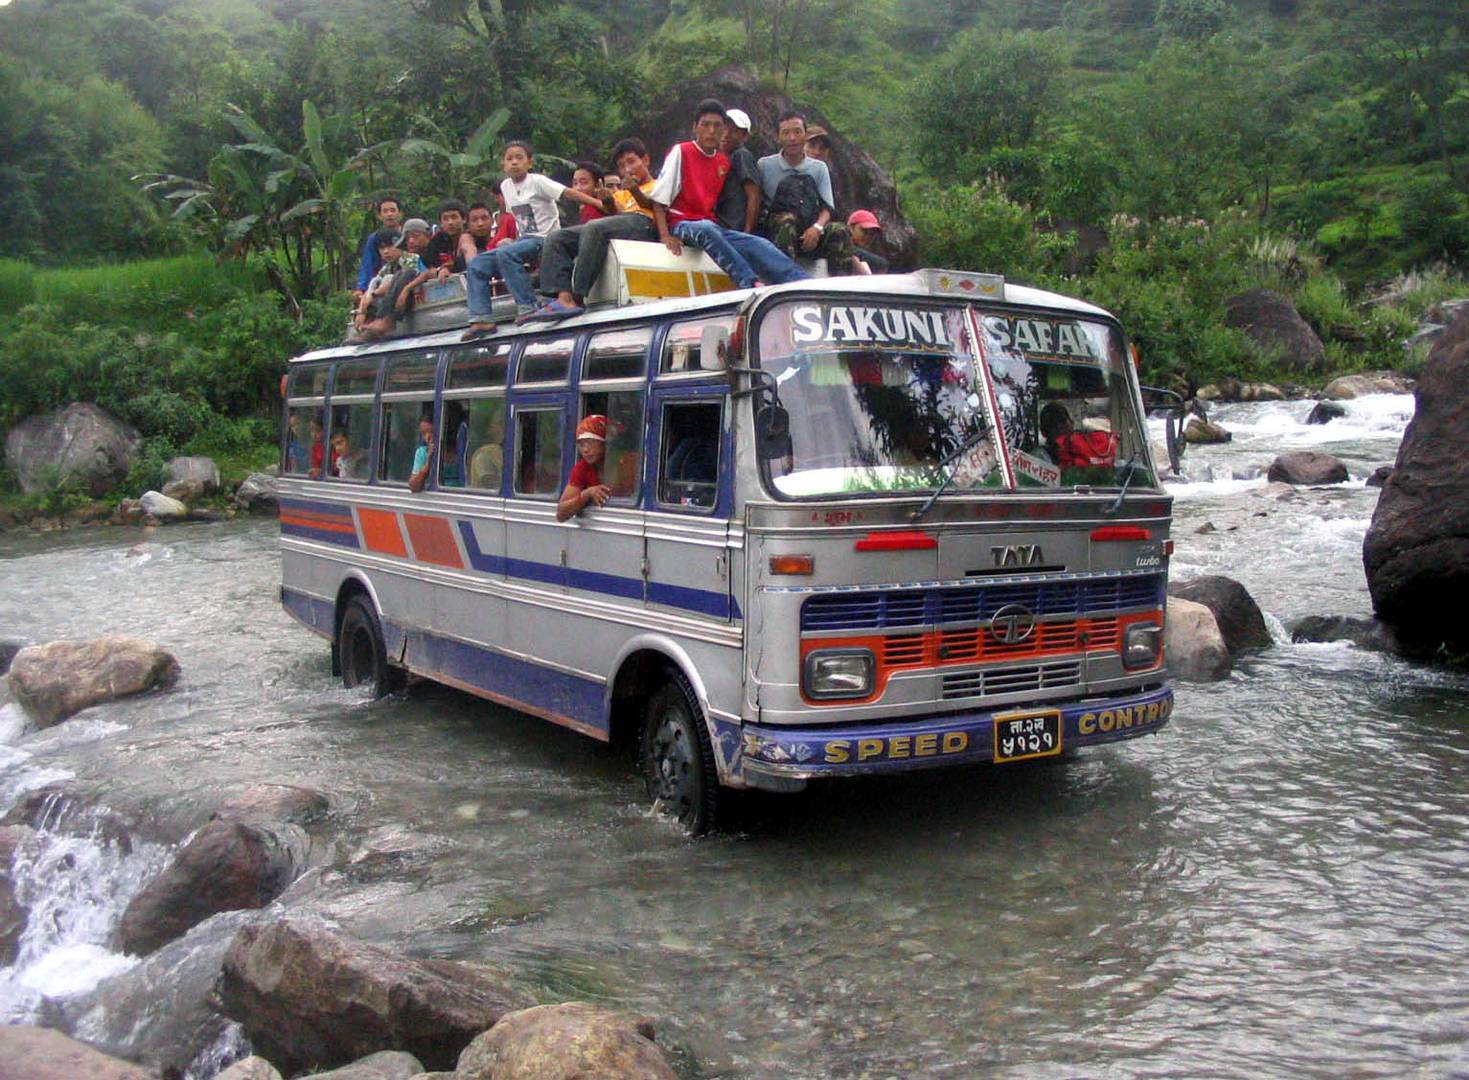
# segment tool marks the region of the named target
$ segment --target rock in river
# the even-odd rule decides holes
[[[1368,584],[1377,616],[1392,626],[1404,648],[1412,653],[1432,653],[1443,647],[1456,654],[1469,653],[1469,624],[1463,614],[1469,599],[1469,456],[1462,451],[1469,442],[1469,313],[1459,317],[1434,348],[1415,390],[1415,413],[1404,434],[1393,473],[1384,485],[1364,542],[1363,555]]]
[[[232,944],[223,964],[220,993],[224,1014],[241,1023],[253,1047],[288,1076],[309,1067],[320,1069],[342,1065],[379,1050],[398,1049],[412,1053],[430,1069],[450,1069],[465,1046],[509,1012],[525,1004],[485,970],[449,961],[410,959],[353,939],[318,922],[296,919],[243,928]]]
[[[162,522],[184,520],[188,515],[188,506],[183,502],[154,490],[144,492],[138,501],[142,512]]]
[[[96,497],[104,494],[127,476],[141,445],[140,433],[93,403],[73,403],[56,412],[28,418],[12,429],[5,439],[5,461],[26,494],[42,494],[72,478]]]
[[[276,478],[262,473],[250,473],[236,490],[234,497],[235,505],[240,509],[253,514],[275,515],[279,513],[279,492]]]
[[[50,726],[90,706],[122,697],[173,685],[180,673],[177,661],[170,653],[142,640],[126,636],[116,635],[88,641],[58,641],[22,649],[14,658],[8,676],[10,688],[17,700],[41,727]]]
[[[1345,641],[1367,650],[1395,654],[1399,653],[1399,646],[1392,629],[1378,620],[1344,616],[1307,616],[1295,623],[1291,629],[1293,642],[1323,643]]]
[[[1293,451],[1278,456],[1270,465],[1267,475],[1267,481],[1306,485],[1317,485],[1343,483],[1349,478],[1347,467],[1338,459],[1330,455],[1313,451]]]
[[[15,895],[12,867],[17,851],[33,837],[33,830],[23,826],[0,826],[0,969],[13,964],[18,953],[20,940],[27,926],[29,913]]]
[[[1274,643],[1259,607],[1242,584],[1223,575],[1209,575],[1184,581],[1169,582],[1168,595],[1208,606],[1213,614],[1226,647],[1232,657],[1246,651],[1270,648]]]
[[[1332,420],[1341,418],[1346,415],[1346,408],[1335,401],[1318,401],[1307,416],[1305,422],[1309,425],[1323,425],[1328,423]]]
[[[619,1080],[675,1080],[676,1074],[656,1042],[650,1020],[584,1001],[534,1007],[506,1015],[495,1027],[478,1036],[462,1054],[455,1075],[458,1080],[578,1080],[585,1077],[612,1078]]]
[[[217,819],[204,826],[179,850],[170,866],[135,895],[122,916],[117,935],[123,952],[144,957],[212,915],[229,910],[259,908],[276,898],[296,876],[309,845],[304,834],[297,826],[285,825],[273,828]]]
[[[1203,604],[1169,596],[1166,613],[1165,650],[1168,669],[1173,676],[1184,681],[1215,681],[1227,677],[1232,667],[1230,655],[1212,611]]]
[[[1412,378],[1390,371],[1375,371],[1338,377],[1327,384],[1323,391],[1323,397],[1334,400],[1348,400],[1369,394],[1395,394],[1411,392],[1414,386]]]
[[[39,1027],[4,1025],[0,1027],[0,1080],[156,1080],[155,1075],[148,1070],[102,1053],[57,1031]]]
[[[1194,416],[1189,421],[1183,432],[1184,441],[1190,444],[1215,444],[1231,442],[1232,434],[1220,425]]]

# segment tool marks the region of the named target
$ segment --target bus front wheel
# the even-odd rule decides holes
[[[714,828],[720,793],[711,744],[692,688],[681,674],[676,673],[649,701],[641,744],[640,764],[648,793],[656,808],[676,818],[694,836]]]
[[[343,683],[348,689],[370,683],[374,697],[387,696],[402,685],[402,673],[389,663],[380,623],[368,600],[359,594],[348,601],[338,631],[337,652]]]

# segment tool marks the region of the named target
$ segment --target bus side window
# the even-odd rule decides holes
[[[399,400],[382,404],[382,457],[379,474],[380,479],[398,482],[407,482],[411,474],[416,451],[421,441],[419,423],[422,418],[433,419],[431,400]]]
[[[658,500],[661,504],[710,509],[717,503],[721,420],[721,405],[714,403],[686,403],[665,403],[662,416]]]
[[[469,399],[460,403],[467,407],[467,433],[462,455],[468,464],[467,483],[469,488],[499,493],[501,489],[504,467],[505,415],[505,399],[496,397]]]
[[[562,459],[561,411],[557,409],[535,409],[516,412],[516,450],[514,491],[518,494],[556,496],[561,490]]]
[[[581,416],[600,414],[608,418],[607,449],[602,469],[603,480],[610,488],[614,500],[622,501],[636,498],[641,474],[643,430],[643,394],[641,390],[608,390],[582,393]]]

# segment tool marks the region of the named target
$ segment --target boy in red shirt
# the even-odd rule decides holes
[[[606,454],[607,417],[594,413],[582,419],[576,430],[576,443],[578,459],[573,466],[566,486],[558,501],[556,515],[558,521],[565,521],[578,514],[588,505],[603,506],[612,493],[610,487],[601,481],[601,466]]]
[[[714,213],[731,163],[720,150],[725,124],[725,108],[718,100],[706,99],[697,105],[692,141],[677,144],[669,153],[651,195],[659,238],[672,254],[681,255],[683,242],[703,249],[726,272],[737,288],[748,288],[760,283],[783,283],[808,277],[794,262],[766,239],[721,227]]]

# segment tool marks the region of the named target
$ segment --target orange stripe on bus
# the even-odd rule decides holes
[[[457,569],[463,569],[463,562],[449,524],[445,519],[405,513],[403,517],[416,558],[420,561]]]
[[[357,507],[357,515],[360,522],[364,541],[368,550],[402,557],[407,557],[407,549],[398,520],[396,512]]]

